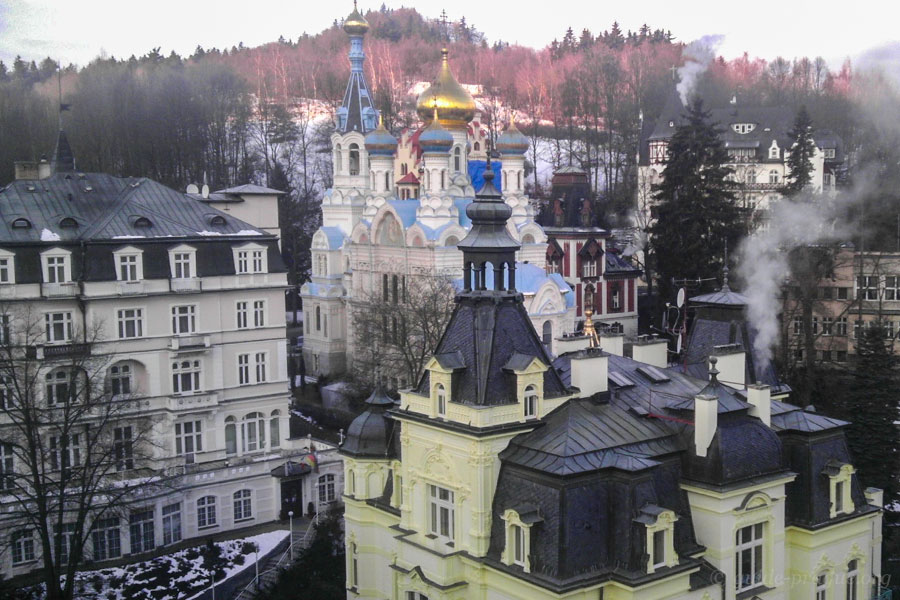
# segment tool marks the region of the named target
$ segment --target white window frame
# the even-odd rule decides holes
[[[437,383],[435,386],[435,407],[437,416],[442,417],[446,417],[447,409],[447,395],[445,386],[441,383]]]
[[[202,377],[203,365],[201,360],[197,359],[175,359],[172,363],[172,386],[173,394],[180,395],[187,395],[196,393],[202,390]]]
[[[8,443],[0,443],[0,490],[11,490],[15,488],[15,454],[13,445]]]
[[[113,398],[128,396],[134,392],[134,371],[131,363],[123,361],[110,366],[109,373],[109,384],[110,392]],[[124,387],[122,382],[125,382]],[[127,390],[123,389],[127,387]]]
[[[766,552],[765,543],[767,522],[759,522],[740,527],[735,532],[735,591],[740,592],[762,586],[765,580],[765,568]],[[744,553],[749,553],[750,563],[749,581],[742,581],[743,575],[742,569]],[[747,541],[743,541],[744,532],[749,532],[751,538]],[[759,580],[754,578],[758,572]]]
[[[95,560],[106,560],[120,557],[122,555],[121,538],[121,523],[119,517],[110,517],[96,520],[91,530],[92,550],[92,558]]]
[[[252,308],[253,310],[253,327],[258,328],[265,327],[266,317],[266,312],[267,304],[265,300],[254,300]]]
[[[317,497],[319,504],[327,504],[335,501],[337,497],[336,492],[336,479],[334,474],[329,473],[319,476],[317,482]]]
[[[268,273],[268,266],[267,247],[256,243],[252,242],[232,247],[235,272],[237,275]]]
[[[134,469],[134,428],[130,425],[123,425],[118,427],[114,428],[113,434],[114,438],[114,457],[116,461],[116,471],[120,472]]]
[[[244,416],[241,422],[241,431],[242,449],[243,453],[251,453],[265,450],[266,446],[266,430],[267,424],[265,416],[262,412],[253,412]]]
[[[81,465],[81,448],[82,438],[81,434],[76,434],[50,436],[48,446],[51,459],[51,469],[56,472],[62,468],[69,468]]]
[[[197,306],[192,304],[184,304],[180,305],[171,305],[172,330],[172,335],[192,335],[197,333]],[[186,330],[182,330],[180,322],[182,318],[188,318]],[[183,312],[182,309],[188,309]]]
[[[144,311],[142,307],[134,307],[132,308],[125,308],[117,309],[116,313],[117,317],[117,327],[118,339],[134,339],[144,337],[143,319]],[[133,329],[134,335],[127,335],[129,323]]]
[[[196,454],[203,451],[202,437],[203,431],[201,419],[181,421],[175,423],[175,453],[177,456],[184,457],[186,464],[191,464],[195,462]]]
[[[71,251],[60,248],[52,248],[41,253],[42,271],[43,282],[46,283],[58,284],[71,283],[72,279],[71,268],[72,264],[71,255]],[[63,279],[59,280],[58,274],[61,266],[63,274]],[[51,268],[53,268],[53,277],[54,281],[51,281]],[[50,259],[54,259],[54,263],[51,267]],[[61,263],[57,263],[58,259],[62,259]]]
[[[268,352],[262,351],[255,353],[255,362],[254,360],[255,367],[256,383],[264,383],[268,381]]]
[[[9,251],[0,249],[0,285],[12,284],[16,283],[15,270],[15,254]]]
[[[163,506],[161,511],[162,517],[163,545],[168,545],[180,542],[182,539],[182,513],[180,502]]]
[[[237,355],[238,377],[238,385],[248,385],[252,383],[250,379],[250,353],[242,353]]]
[[[202,529],[214,527],[218,525],[217,505],[217,497],[213,495],[208,495],[200,498],[196,501],[197,511],[197,525],[198,529]]]
[[[128,282],[133,281],[140,281],[144,279],[143,272],[143,259],[142,261],[143,250],[129,246],[113,252],[116,270],[116,276],[118,281]],[[124,270],[133,271],[133,273],[123,273]]]
[[[596,277],[597,273],[597,259],[588,259],[583,262],[583,277]]]
[[[829,476],[830,518],[835,518],[840,515],[851,514],[855,511],[855,505],[852,498],[852,476],[856,473],[856,469],[850,464],[842,464],[837,473]]]
[[[193,279],[198,277],[196,256],[197,250],[193,247],[185,245],[179,245],[169,250],[170,272],[171,279]],[[184,271],[184,265],[188,266],[188,272],[186,277]]]
[[[428,502],[429,507],[428,516],[428,528],[429,534],[447,543],[452,543],[455,539],[455,495],[454,491],[432,484],[428,484],[429,491]]]
[[[236,329],[249,329],[249,301],[243,300],[236,302]]]
[[[860,570],[859,568],[860,558],[852,558],[847,565],[847,572],[845,580],[845,592],[846,596],[845,600],[858,600],[859,590],[859,576]]]
[[[523,522],[518,512],[513,509],[507,509],[501,517],[505,524],[505,541],[501,559],[504,564],[519,566],[526,572],[530,572],[530,558],[531,524]]]
[[[70,311],[62,311],[60,312],[50,312],[44,313],[45,317],[45,340],[47,344],[66,344],[71,343],[73,336],[73,313]],[[63,328],[61,336],[57,336],[55,332],[55,327],[60,324]],[[57,319],[58,315],[62,318]]]
[[[523,403],[524,417],[527,419],[533,419],[538,417],[538,404],[539,396],[537,388],[534,384],[530,384],[524,389]]]
[[[33,530],[27,528],[18,530],[12,532],[11,536],[12,564],[14,566],[28,563],[36,560],[34,534]]]
[[[233,493],[233,507],[234,513],[233,517],[235,522],[244,521],[253,519],[252,504],[252,491],[248,489],[241,489]]]

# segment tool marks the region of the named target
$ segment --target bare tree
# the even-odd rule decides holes
[[[353,333],[355,337],[356,354],[353,359],[358,378],[371,385],[376,371],[398,385],[415,383],[438,344],[453,311],[456,289],[448,277],[423,275],[408,276],[383,274],[380,287],[354,301],[351,307]]]
[[[97,352],[103,345],[95,331],[76,331],[70,322],[56,322],[23,304],[3,308],[0,317],[2,332],[0,351],[0,480],[3,528],[7,531],[14,563],[37,561],[42,565],[47,599],[68,600],[75,596],[75,572],[89,559],[116,558],[120,553],[118,542],[94,533],[100,523],[123,518],[135,503],[147,498],[167,482],[163,472],[153,468],[160,453],[153,441],[154,419],[145,411],[146,404],[131,378],[121,371],[125,363],[113,363],[109,355]],[[64,343],[47,343],[58,339]]]

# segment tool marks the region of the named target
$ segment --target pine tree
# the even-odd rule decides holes
[[[849,429],[847,438],[859,479],[867,485],[883,489],[885,493],[885,504],[895,500],[898,492],[898,476],[900,472],[900,433],[895,423],[898,419],[898,406],[897,387],[900,382],[897,369],[898,361],[893,352],[893,343],[882,321],[877,321],[862,329],[857,346],[857,362],[848,404],[848,414],[852,424]]]
[[[726,166],[727,153],[719,137],[719,130],[709,122],[709,115],[698,98],[689,107],[683,124],[677,128],[669,144],[669,158],[666,165],[663,182],[652,188],[657,205],[656,221],[650,228],[652,249],[656,257],[661,296],[665,302],[673,295],[672,278],[715,278],[721,274],[726,245],[732,248],[737,247],[737,241],[744,232],[743,215],[737,207],[726,180],[732,169]]]
[[[805,106],[801,106],[796,116],[793,127],[789,133],[791,142],[789,150],[790,154],[787,161],[789,169],[789,174],[786,178],[786,184],[782,189],[782,193],[787,196],[794,196],[801,192],[811,183],[813,167],[812,158],[816,151],[816,147],[812,137],[813,132],[811,119]]]

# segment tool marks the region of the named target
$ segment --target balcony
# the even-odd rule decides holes
[[[42,296],[49,298],[58,298],[75,297],[78,293],[78,285],[74,282],[68,282],[64,283],[42,283],[41,288]]]
[[[201,290],[201,280],[198,278],[175,278],[170,280],[170,288],[172,292],[179,293],[199,293]]]
[[[84,343],[75,343],[73,344],[58,344],[27,346],[25,349],[26,358],[39,360],[50,359],[55,359],[59,360],[85,357],[91,355],[91,345]]]
[[[118,287],[118,294],[123,296],[130,295],[139,295],[144,293],[144,281],[120,281],[117,283]]]
[[[214,408],[218,403],[218,396],[214,393],[200,393],[169,396],[167,409],[172,412],[207,410]]]
[[[182,352],[194,352],[206,350],[210,348],[210,336],[206,335],[177,335],[169,339],[169,351]]]

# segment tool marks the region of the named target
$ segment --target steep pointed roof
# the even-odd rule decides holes
[[[666,140],[672,137],[676,128],[682,121],[685,109],[680,96],[675,86],[673,85],[663,109],[649,138],[651,141],[656,140]]]
[[[53,159],[52,164],[54,173],[75,172],[75,160],[74,155],[64,130],[60,129],[58,133],[58,137]]]

